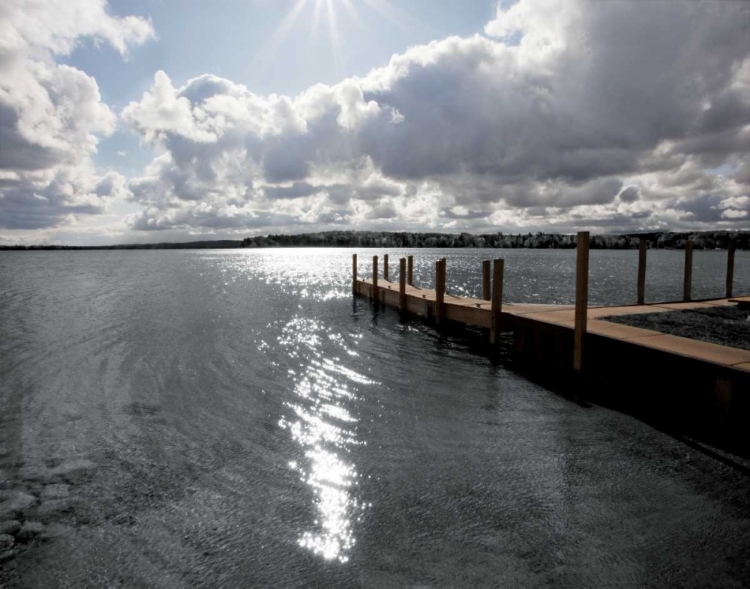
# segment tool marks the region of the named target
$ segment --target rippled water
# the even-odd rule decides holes
[[[3,567],[12,586],[446,586],[629,585],[727,586],[750,581],[750,483],[745,475],[626,415],[563,398],[488,360],[458,336],[440,334],[418,321],[402,323],[394,312],[351,297],[351,250],[308,250],[84,252],[10,252],[0,254],[0,482],[6,494],[25,490],[43,502],[53,485],[69,485],[68,505],[58,512],[33,507],[26,517],[43,521],[56,538],[31,547]],[[414,254],[416,283],[430,285],[435,258],[448,256],[448,292],[479,295],[483,257],[506,258],[506,299],[513,302],[572,302],[575,251],[391,250],[391,274],[396,277],[397,257]],[[591,259],[591,304],[620,304],[634,301],[637,252],[593,252]],[[648,300],[680,299],[682,292],[682,252],[649,252]],[[695,252],[694,298],[723,295],[725,252]],[[750,255],[738,252],[735,292],[750,292]],[[358,250],[361,275],[369,276],[371,256],[384,251]]]

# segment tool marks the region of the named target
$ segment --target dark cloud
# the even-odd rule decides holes
[[[61,189],[60,185],[54,182],[40,190],[23,182],[17,182],[14,186],[2,188],[2,198],[0,198],[0,228],[18,230],[18,229],[35,230],[58,226],[66,220],[69,215],[92,215],[104,212],[101,205],[93,203],[75,203],[70,201],[69,194]],[[28,196],[33,193],[33,197]]]
[[[290,186],[266,186],[264,189],[266,196],[271,199],[281,199],[298,198],[312,195],[320,191],[322,189],[305,182],[296,182]]]
[[[637,201],[639,197],[638,187],[630,186],[622,191],[619,195],[620,200],[627,203],[631,203]]]

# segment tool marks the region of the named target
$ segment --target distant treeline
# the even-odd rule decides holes
[[[0,246],[0,250],[26,250],[30,251],[41,250],[131,250],[158,249],[229,249],[242,247],[241,241],[233,240],[218,240],[216,241],[201,241],[177,243],[135,244],[125,244],[106,246],[75,246],[53,245],[37,245],[25,246],[21,245],[5,246]]]
[[[247,238],[241,242],[241,247],[247,248],[270,247],[361,247],[454,248],[523,248],[546,249],[573,249],[576,245],[576,235],[539,233],[517,234],[505,234],[501,233],[476,235],[467,233],[456,234],[434,233],[347,231],[326,232],[290,235],[272,235]],[[592,249],[637,249],[641,237],[646,238],[651,248],[670,249],[683,249],[687,240],[693,240],[695,249],[725,249],[730,239],[735,239],[737,249],[750,250],[750,232],[715,231],[711,232],[630,234],[622,235],[593,235],[589,244]]]
[[[128,244],[105,246],[20,245],[0,246],[0,250],[131,250],[154,249],[219,249],[285,247],[354,247],[383,248],[397,247],[418,248],[523,248],[546,249],[573,249],[576,244],[576,235],[542,233],[510,234],[497,233],[476,235],[467,233],[455,234],[435,233],[349,231],[330,231],[325,232],[290,235],[272,235],[247,238],[241,241],[227,240],[147,244]],[[695,249],[725,249],[730,239],[735,239],[737,249],[750,250],[750,232],[709,231],[705,232],[665,232],[618,235],[593,235],[589,246],[593,249],[633,249],[638,247],[640,237],[646,238],[650,248],[665,249],[683,249],[687,240],[693,240]]]

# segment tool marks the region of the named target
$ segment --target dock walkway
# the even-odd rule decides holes
[[[383,256],[382,275],[378,272],[379,256],[373,256],[371,277],[359,278],[357,255],[353,254],[352,289],[354,294],[400,310],[403,315],[423,317],[439,325],[449,322],[489,329],[489,344],[500,344],[502,333],[512,333],[513,348],[519,358],[536,370],[561,369],[587,379],[613,383],[647,399],[667,412],[684,411],[690,406],[700,421],[706,412],[718,412],[720,422],[738,425],[735,431],[745,431],[750,424],[750,351],[607,321],[606,317],[733,305],[743,308],[750,306],[750,296],[733,296],[733,282],[735,245],[730,240],[727,252],[726,297],[714,300],[692,301],[693,242],[686,243],[682,301],[645,304],[647,243],[641,238],[639,250],[637,304],[606,307],[588,307],[589,237],[588,232],[579,232],[576,254],[575,305],[535,304],[516,304],[503,301],[504,260],[482,262],[482,298],[458,297],[446,292],[446,258],[435,262],[435,290],[413,285],[413,257],[400,258],[398,282],[390,281],[388,255]]]
[[[587,333],[625,342],[717,365],[726,368],[750,373],[750,351],[610,322],[602,319],[614,316],[736,305],[743,302],[750,303],[750,297],[736,297],[711,300],[607,307],[588,307],[587,312]],[[503,302],[500,320],[501,332],[514,332],[520,325],[537,322],[553,325],[569,331],[571,338],[575,325],[575,306],[550,304],[516,304]],[[446,293],[444,297],[445,319],[484,328],[490,328],[492,320],[492,302],[480,299],[454,296]],[[409,314],[429,318],[436,317],[437,291],[406,285],[406,310]],[[377,287],[380,303],[400,309],[400,283],[378,279]],[[358,295],[373,298],[373,281],[369,279],[357,280]]]

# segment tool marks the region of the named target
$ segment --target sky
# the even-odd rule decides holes
[[[228,0],[222,2],[162,0],[4,0],[0,5],[0,244],[54,243],[78,245],[244,238],[251,235],[353,229],[395,231],[611,233],[615,232],[750,229],[750,1],[730,0]]]

